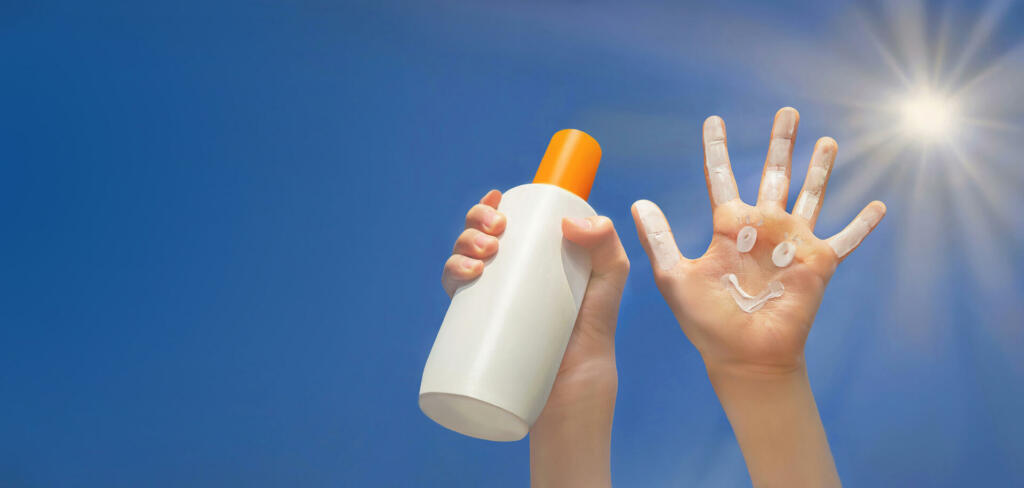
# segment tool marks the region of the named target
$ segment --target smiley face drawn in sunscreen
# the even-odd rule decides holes
[[[721,277],[721,282],[726,288],[740,309],[747,313],[751,313],[757,311],[768,301],[781,296],[784,291],[784,287],[780,281],[772,281],[768,283],[767,289],[761,291],[757,296],[753,296],[742,289],[735,274],[729,273]]]

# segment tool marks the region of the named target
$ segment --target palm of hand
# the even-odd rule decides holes
[[[692,260],[681,257],[661,210],[651,202],[638,200],[633,209],[641,239],[655,267],[655,280],[685,333],[706,361],[768,371],[793,369],[802,365],[804,345],[828,282],[841,259],[858,244],[884,214],[884,205],[874,201],[843,231],[828,240],[819,239],[812,233],[836,151],[835,142],[825,137],[817,143],[806,182],[792,214],[785,211],[792,143],[796,133],[797,111],[786,108],[778,112],[757,206],[740,202],[726,152],[724,122],[713,116],[705,124],[705,154],[709,191],[712,197],[714,234],[709,248],[702,257]],[[738,244],[740,232],[756,235],[749,249]],[[793,259],[772,260],[784,242]],[[745,293],[754,297],[768,295],[767,301],[738,298],[733,295]],[[727,278],[733,274],[739,290]],[[782,292],[779,296],[769,295],[770,289]]]
[[[805,222],[785,212],[764,210],[736,202],[717,210],[714,221],[715,229],[711,244],[703,257],[678,265],[666,279],[666,292],[673,295],[669,301],[683,330],[699,350],[719,361],[772,368],[788,368],[800,360],[806,338],[828,281],[838,261],[830,247],[812,234]],[[768,289],[771,282],[776,281],[784,285],[782,296],[768,300],[756,313],[747,313],[738,306],[722,278],[731,273],[736,275],[738,284],[748,293],[755,296]],[[772,260],[773,251],[781,242],[792,242],[797,249],[790,265],[779,267]],[[749,252],[737,251],[737,236],[743,227],[755,227],[758,236]]]

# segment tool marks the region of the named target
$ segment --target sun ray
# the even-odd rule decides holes
[[[972,222],[978,220],[978,216],[984,216],[986,220],[991,220],[1001,229],[1012,229],[1014,211],[1004,203],[1010,200],[1014,188],[1006,179],[1000,178],[996,174],[984,175],[980,174],[979,165],[977,161],[969,159],[968,155],[955,146],[949,148],[952,156],[958,166],[958,170],[964,177],[955,182],[963,185],[965,190],[969,192],[973,198],[963,204],[975,207],[979,211]],[[1016,248],[1024,244],[1019,242],[1007,247]],[[989,232],[990,236],[995,233]]]
[[[963,257],[969,264],[968,269],[975,283],[981,286],[986,293],[999,292],[1003,285],[1012,281],[1012,277],[1006,263],[1010,260],[1005,246],[999,245],[1001,237],[1005,232],[1007,222],[1003,221],[993,203],[987,188],[981,188],[976,177],[958,179],[954,174],[949,183],[956,189],[952,193],[955,200],[956,226],[960,230],[955,237],[964,242],[964,247],[971,251],[963,253]],[[970,166],[972,162],[961,158],[962,166]],[[956,152],[958,159],[963,157],[962,153]]]
[[[1008,0],[998,0],[990,2],[978,18],[972,27],[966,41],[960,51],[957,62],[946,78],[951,85],[961,82],[960,78],[971,62],[977,62],[976,55],[979,51],[991,37],[999,23],[1013,4]]]
[[[856,11],[855,15],[860,24],[862,32],[867,38],[871,45],[880,56],[892,73],[900,79],[905,85],[911,85],[911,78],[905,70],[901,63],[897,60],[893,53],[888,49],[870,22],[866,18],[863,12]]]
[[[865,196],[870,194],[872,188],[877,188],[882,181],[893,176],[894,169],[901,169],[895,163],[898,157],[905,149],[905,145],[891,137],[886,140],[882,140],[874,149],[864,151],[861,156],[856,156],[848,159],[845,155],[842,160],[850,162],[835,166],[835,180],[838,184],[834,194],[829,196],[829,206],[845,212],[855,211],[866,203]]]

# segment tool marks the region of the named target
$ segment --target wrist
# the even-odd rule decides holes
[[[791,359],[771,361],[764,361],[756,362],[711,358],[706,355],[702,355],[706,370],[712,383],[721,382],[740,382],[759,381],[767,383],[789,381],[807,378],[807,371],[804,356],[801,354]]]
[[[709,379],[724,409],[729,413],[734,405],[753,404],[768,405],[765,403],[786,402],[795,397],[810,396],[810,384],[805,364],[801,361],[796,363],[783,365],[769,364],[761,364],[705,362]],[[746,407],[740,410],[747,411]]]
[[[710,380],[733,429],[747,464],[754,486],[840,486],[838,477],[804,364],[800,361],[791,366],[735,364],[706,362]]]

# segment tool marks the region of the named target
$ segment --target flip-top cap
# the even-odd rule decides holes
[[[581,130],[565,129],[554,134],[543,157],[533,182],[556,185],[577,195],[586,200],[589,195],[601,157],[601,149],[596,140]]]

